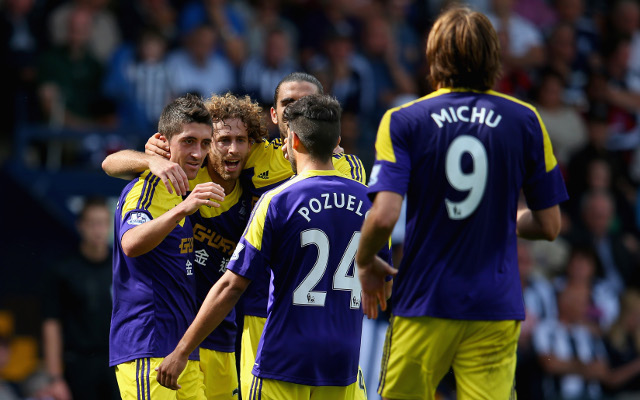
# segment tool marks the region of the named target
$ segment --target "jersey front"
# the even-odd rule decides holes
[[[258,203],[228,267],[231,271],[253,280],[267,272],[271,279],[267,311],[267,319],[258,349],[253,374],[259,377],[315,386],[346,386],[356,381],[363,314],[360,309],[361,289],[354,262],[362,224],[370,205],[365,186],[334,171],[308,171],[297,176],[263,196]]]
[[[281,138],[270,141],[265,141],[253,145],[247,162],[241,176],[243,188],[251,198],[251,204],[252,208],[260,197],[268,191],[277,187],[292,176],[293,172],[289,161],[283,157]],[[243,295],[241,300],[244,314],[266,318],[267,299],[269,287],[269,275],[265,274],[261,276],[256,276]],[[332,161],[335,169],[343,175],[364,183],[366,182],[366,174],[361,161],[357,156],[341,153],[332,155]]]
[[[430,95],[387,112],[381,121],[376,142],[376,162],[372,170],[369,186],[370,196],[385,190],[407,196],[407,218],[404,257],[395,280],[393,294],[394,314],[406,317],[421,316],[474,320],[491,320],[524,319],[524,309],[517,262],[516,239],[516,217],[519,194],[522,188],[528,205],[533,210],[545,209],[566,200],[568,196],[545,128],[536,110],[528,104],[493,91],[477,92],[440,89]]]
[[[188,219],[183,219],[156,248],[138,257],[127,257],[122,250],[121,239],[127,231],[160,216],[179,204],[183,198],[169,193],[158,177],[146,171],[125,187],[119,199],[114,218],[113,293],[113,307],[109,340],[110,364],[112,366],[139,358],[154,357],[164,357],[172,351],[194,318],[196,311],[194,262],[192,226]],[[198,355],[195,351],[189,358],[197,360]]]
[[[250,211],[249,200],[243,198],[241,186],[238,181],[232,192],[226,195],[219,207],[202,206],[193,214],[189,218],[193,226],[195,268],[196,280],[196,294],[198,305],[203,303],[212,286],[216,283],[226,270],[227,265],[247,222]],[[215,330],[201,343],[200,347],[211,350],[226,352],[235,352],[235,343],[237,331],[235,310],[232,310]],[[199,183],[212,182],[206,165],[200,169],[196,178],[189,183],[191,191]]]

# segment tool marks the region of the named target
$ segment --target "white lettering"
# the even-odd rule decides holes
[[[365,204],[365,200],[361,200],[357,196],[351,195],[346,195],[343,193],[333,193],[333,203],[331,203],[330,193],[324,193],[319,195],[324,199],[324,202],[316,198],[310,198],[305,206],[299,207],[297,211],[307,222],[311,222],[311,212],[318,214],[325,210],[332,209],[345,209],[354,213],[360,217],[366,217],[364,213],[368,213],[367,205]],[[340,200],[341,204],[338,204],[338,200]],[[347,198],[345,202],[345,197]]]
[[[329,204],[329,193],[325,193],[320,196],[326,199],[325,200],[324,208],[327,209],[334,208],[330,205]]]
[[[470,107],[464,106],[462,106],[457,109],[457,116],[459,120],[465,122],[469,122],[469,118],[468,117],[463,115],[462,113],[463,111],[468,112],[469,108]]]
[[[310,222],[311,219],[309,217],[309,211],[307,207],[301,207],[298,211],[300,215],[301,215],[308,221],[306,222]]]
[[[445,120],[450,123],[452,122],[452,121],[449,115],[446,110],[445,108],[441,109],[440,115],[433,113],[432,112],[431,116],[438,126],[440,129],[444,126],[442,122]]]
[[[487,109],[483,108],[478,109],[477,107],[473,107],[472,110],[471,122],[473,123],[476,122],[476,119],[479,119],[478,123],[483,124],[484,122],[485,116],[486,110]]]
[[[358,205],[357,209],[355,213],[360,216],[362,216],[362,213],[360,211],[363,204],[363,202],[361,199]]]
[[[453,107],[449,107],[449,111],[453,120],[453,122],[458,122],[458,118],[456,117],[456,113]]]
[[[348,196],[348,201],[346,209],[350,211],[354,211],[353,207],[354,203],[355,197],[351,195]]]
[[[339,205],[337,199],[337,195],[338,194],[334,193],[334,205],[338,208],[343,208],[345,203],[345,200],[344,193],[341,193],[341,202]]]
[[[309,206],[314,213],[319,213],[322,209],[322,205],[319,200],[315,199],[317,198],[312,198],[309,202]],[[316,205],[317,203],[317,208],[318,209],[314,208],[314,201]]]
[[[500,114],[496,114],[496,117],[492,123],[491,120],[492,115],[493,117],[494,112],[493,110],[489,110],[489,113],[487,117],[485,122],[488,127],[494,128],[498,125],[502,118]]]

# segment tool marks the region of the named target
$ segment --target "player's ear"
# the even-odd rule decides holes
[[[272,122],[277,125],[278,123],[278,119],[276,111],[273,106],[272,108],[271,106],[270,110],[270,114]]]
[[[292,140],[292,148],[296,150],[296,151],[300,151],[302,144],[298,136],[295,131],[290,131]]]

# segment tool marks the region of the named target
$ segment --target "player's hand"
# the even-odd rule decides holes
[[[181,356],[173,352],[167,356],[155,370],[157,371],[157,381],[163,386],[176,391],[182,387],[178,383],[178,378],[185,368],[188,360],[188,356]]]
[[[160,133],[156,133],[149,138],[145,145],[145,153],[151,155],[159,155],[167,159],[171,158],[170,157],[170,150],[169,145],[165,138]]]
[[[387,295],[389,285],[386,284],[386,277],[389,275],[395,276],[399,270],[392,267],[377,255],[370,264],[358,265],[358,274],[362,289],[362,305],[363,313],[370,319],[375,319],[378,315],[378,303],[383,311],[387,308]]]
[[[225,196],[223,188],[218,184],[211,182],[197,184],[194,189],[184,201],[180,205],[188,216],[192,214],[201,206],[220,207],[219,202],[223,201]],[[215,202],[211,200],[216,200]]]
[[[179,164],[173,162],[159,157],[151,157],[149,161],[149,168],[152,173],[160,178],[166,187],[169,193],[173,193],[172,187],[176,189],[176,194],[181,196],[186,195],[189,189],[189,182],[186,174]]]

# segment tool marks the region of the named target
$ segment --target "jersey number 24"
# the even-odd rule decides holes
[[[319,283],[326,272],[328,264],[330,251],[330,242],[325,232],[319,229],[311,229],[301,232],[300,238],[302,247],[313,245],[317,246],[318,255],[317,260],[307,275],[293,292],[293,305],[318,306],[323,307],[325,304],[327,293],[319,291],[314,291],[315,286]],[[351,309],[358,309],[360,306],[361,294],[361,286],[354,266],[353,275],[349,275],[350,266],[354,263],[355,256],[361,233],[355,230],[345,250],[338,266],[333,276],[332,290],[350,291],[350,298],[349,305]]]

